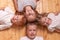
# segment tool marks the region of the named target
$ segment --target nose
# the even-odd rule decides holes
[[[49,20],[48,19],[44,22],[47,24],[49,24]]]
[[[47,23],[48,23],[48,20],[44,21]]]

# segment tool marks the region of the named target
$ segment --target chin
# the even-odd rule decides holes
[[[31,37],[31,39],[34,39],[36,37]]]
[[[49,25],[43,25],[47,27]]]

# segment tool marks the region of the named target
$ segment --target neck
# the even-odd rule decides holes
[[[30,40],[33,40],[35,38],[31,38],[27,36]]]

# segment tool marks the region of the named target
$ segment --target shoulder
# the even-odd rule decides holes
[[[49,12],[48,17],[50,17],[54,16],[54,13],[50,13]]]
[[[49,13],[47,17],[53,20],[54,18],[55,20],[55,14],[53,13]]]
[[[43,40],[43,37],[40,36],[36,36],[36,39],[41,40]]]
[[[52,32],[56,29],[55,28],[57,25],[55,21],[51,21],[53,22],[48,26],[48,30],[51,32]]]
[[[20,40],[27,40],[27,37],[25,36],[23,37],[21,37]]]
[[[52,12],[47,15],[54,15],[54,13]]]

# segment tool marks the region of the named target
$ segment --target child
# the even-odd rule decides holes
[[[28,22],[33,22],[36,21],[37,15],[39,13],[36,11],[34,10],[29,11],[29,9],[34,9],[33,8],[29,6],[25,8],[26,13],[23,14],[24,14]],[[30,8],[28,9],[28,8]]]
[[[25,15],[28,22],[32,22],[36,20],[36,13],[37,15],[35,8],[36,8],[36,4],[38,0],[14,0],[15,7],[17,12],[21,12],[25,14],[23,15]]]
[[[55,12],[55,14],[53,13],[49,13],[47,17],[45,17],[45,16],[40,18],[39,21],[40,24],[48,27],[48,30],[52,32],[55,31],[60,32],[60,14],[59,12],[57,16]]]
[[[19,14],[15,15],[14,16],[11,20],[13,24],[19,26],[23,26],[26,22],[26,17],[25,19],[24,15],[17,15]]]
[[[32,6],[33,10],[36,6],[36,2],[40,0],[13,0],[14,2],[14,6],[15,4],[16,11],[21,12],[24,10],[24,7]],[[30,12],[32,10],[31,8]]]
[[[22,21],[26,20],[25,20],[23,15],[16,15],[14,13],[10,7],[6,7],[5,9],[2,10],[0,10],[0,30],[4,30],[4,29],[10,28],[12,26],[12,24],[15,24],[15,25],[22,25],[23,23]],[[21,21],[21,20],[23,20]],[[11,21],[13,21],[11,22]]]
[[[10,28],[12,24],[11,21],[11,19],[14,15],[14,13],[10,7],[6,7],[5,9],[0,9],[0,30],[3,30],[7,28]]]
[[[23,37],[19,40],[43,40],[43,38],[39,36],[37,36],[37,25],[33,23],[28,23],[26,29],[26,36]]]

